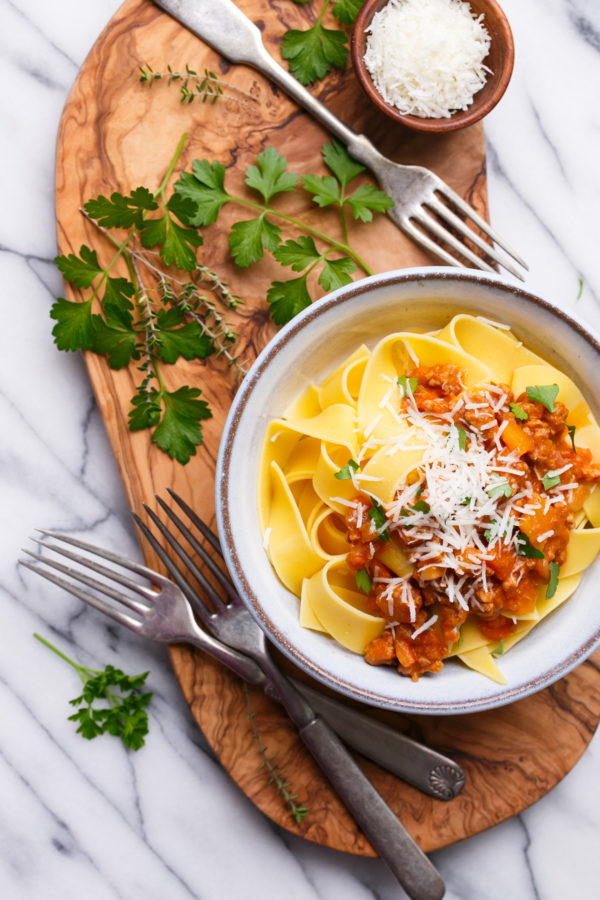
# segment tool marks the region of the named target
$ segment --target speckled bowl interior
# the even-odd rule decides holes
[[[241,597],[272,641],[299,667],[334,690],[369,704],[401,711],[429,714],[451,714],[489,709],[522,698],[552,683],[580,663],[600,644],[600,604],[597,599],[598,561],[587,571],[577,592],[501,659],[501,667],[508,684],[501,686],[451,659],[439,674],[422,677],[417,683],[398,675],[393,667],[369,667],[364,660],[322,634],[301,628],[298,622],[298,599],[280,583],[264,552],[257,514],[257,473],[264,430],[311,381],[318,382],[362,342],[372,346],[384,335],[401,330],[428,330],[441,327],[458,312],[480,315],[509,324],[520,340],[573,378],[600,418],[600,392],[596,381],[600,363],[600,339],[582,324],[548,302],[496,277],[469,270],[429,268],[394,271],[362,280],[325,296],[283,328],[264,350],[239,388],[225,425],[218,458],[216,490],[218,525],[227,563]]]

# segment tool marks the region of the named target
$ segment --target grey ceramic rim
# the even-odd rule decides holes
[[[467,699],[461,702],[432,702],[422,703],[386,697],[348,683],[307,657],[277,629],[266,614],[241,565],[236,549],[226,491],[232,449],[242,411],[263,373],[277,353],[306,325],[332,306],[338,306],[356,296],[381,286],[399,284],[420,280],[476,283],[501,289],[555,315],[581,336],[596,351],[600,362],[600,341],[581,324],[555,305],[501,278],[481,275],[479,271],[453,268],[434,267],[421,269],[404,269],[366,278],[326,295],[297,316],[274,337],[259,355],[237,392],[225,424],[220,444],[216,472],[216,512],[219,534],[226,563],[240,597],[268,637],[290,660],[311,676],[338,692],[366,704],[405,713],[439,715],[486,711],[521,699],[546,687],[567,674],[590,655],[600,644],[600,631],[596,632],[560,663],[541,672],[538,676],[511,689],[503,687],[496,693],[485,698]]]

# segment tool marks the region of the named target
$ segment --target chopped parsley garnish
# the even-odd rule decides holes
[[[576,425],[567,425],[567,430],[572,443],[573,451],[577,452],[575,443],[575,439]]]
[[[453,426],[457,432],[458,436],[458,443],[459,449],[463,451],[466,449],[467,435],[465,429],[461,427],[457,426]]]
[[[502,639],[496,649],[492,651],[492,656],[496,657],[500,656],[504,654],[504,639]]]
[[[425,500],[419,500],[413,505],[412,509],[413,511],[427,513],[430,511],[430,506]]]
[[[512,412],[517,420],[524,421],[528,420],[528,414],[522,407],[512,401],[509,405]]]
[[[368,572],[364,567],[356,572],[355,582],[358,589],[367,595],[369,595],[371,591],[372,581]]]
[[[513,490],[507,480],[495,476],[495,483],[485,490],[491,499],[496,499],[502,497],[510,498],[513,494]]]
[[[386,521],[385,513],[381,505],[375,502],[377,501],[372,501],[373,504],[368,514],[374,525],[378,530],[384,528]],[[390,533],[386,527],[377,537],[384,542],[390,540]]]
[[[535,547],[532,545],[528,536],[525,532],[519,531],[517,537],[517,555],[535,559],[542,559],[546,557],[540,549]]]
[[[359,469],[359,464],[353,459],[349,459],[346,465],[338,471],[334,473],[334,477],[339,480],[350,480],[353,473]]]
[[[527,396],[533,401],[541,404],[551,413],[556,412],[555,402],[559,392],[559,387],[556,383],[551,385],[543,385],[527,386],[526,389]]]
[[[558,581],[560,565],[554,561],[549,563],[550,576],[546,593],[546,598],[549,599],[553,597],[556,592]]]
[[[415,377],[408,378],[405,374],[397,377],[397,382],[400,387],[403,398],[413,394],[419,385],[419,380]]]
[[[560,484],[560,476],[555,474],[555,471],[549,470],[543,477],[542,482],[544,489],[548,490],[557,485]]]

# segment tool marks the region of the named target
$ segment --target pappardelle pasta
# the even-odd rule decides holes
[[[281,582],[299,598],[299,624],[326,634],[373,665],[390,665],[415,680],[425,673],[437,673],[451,656],[500,683],[505,682],[497,660],[576,590],[583,571],[600,551],[600,431],[584,396],[571,379],[518,342],[507,326],[461,313],[438,333],[392,333],[371,350],[362,345],[318,385],[311,385],[281,418],[268,424],[261,457],[258,505],[265,549]]]

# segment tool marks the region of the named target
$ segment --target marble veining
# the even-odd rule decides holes
[[[117,0],[82,3],[78,0],[0,0],[0,140],[2,191],[0,246],[3,321],[0,381],[2,517],[0,700],[0,896],[5,900],[217,900],[238,896],[261,900],[391,900],[404,895],[380,861],[351,857],[307,843],[276,827],[253,807],[215,760],[183,701],[164,647],[143,642],[16,565],[20,550],[36,526],[56,527],[139,557],[139,550],[120,482],[81,358],[55,351],[47,310],[63,286],[54,265],[53,150],[61,111],[74,76],[99,32],[119,5]],[[549,297],[600,331],[599,213],[600,199],[598,89],[600,82],[600,6],[593,0],[503,0],[516,40],[516,68],[508,93],[486,121],[492,223],[531,263],[527,287]],[[469,840],[431,855],[447,884],[447,900],[595,900],[600,895],[599,808],[600,738],[596,735],[580,762],[550,794],[515,818]],[[32,638],[36,630],[90,666],[123,665],[132,672],[149,670],[151,732],[144,751],[128,755],[114,739],[83,742],[66,718],[78,685],[77,675]]]

